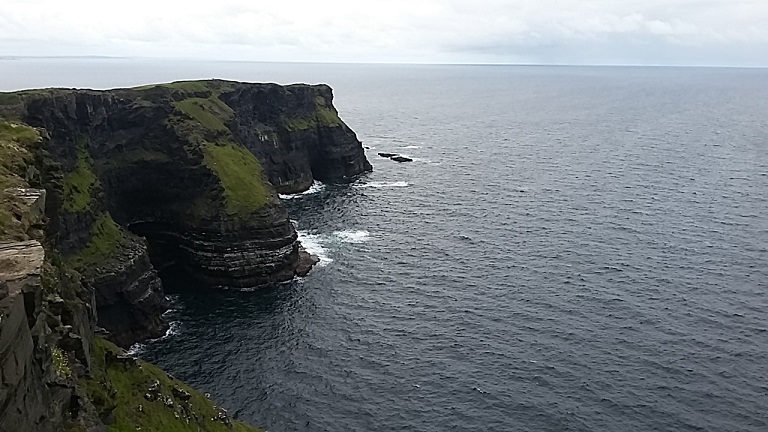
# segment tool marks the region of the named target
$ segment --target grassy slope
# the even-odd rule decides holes
[[[233,110],[216,97],[213,96],[208,98],[197,98],[199,97],[188,98],[175,103],[175,107],[179,109],[208,129],[217,132],[228,133],[229,129],[225,125],[225,121],[229,120],[233,114]]]
[[[223,190],[227,214],[245,217],[261,208],[272,200],[272,186],[266,181],[260,162],[245,148],[237,143],[226,124],[233,119],[234,111],[217,97],[229,83],[215,81],[211,82],[178,82],[159,86],[183,92],[191,96],[173,103],[177,112],[169,118],[169,123],[179,135],[186,138],[192,146],[200,146],[204,157],[203,162],[218,178]],[[209,97],[197,97],[205,90]]]
[[[314,128],[318,126],[335,127],[341,126],[343,123],[334,108],[328,106],[325,99],[318,95],[315,99],[315,111],[308,116],[304,117],[299,117],[283,118],[282,121],[283,126],[290,131],[304,130]]]
[[[121,246],[126,245],[130,242],[124,230],[114,221],[109,213],[104,212],[96,219],[91,228],[91,239],[85,247],[66,259],[67,263],[82,273],[87,274],[97,266],[102,265],[111,259],[116,256]]]
[[[69,173],[64,177],[63,184],[63,208],[68,211],[73,212],[86,210],[90,205],[92,192],[94,187],[97,183],[97,179],[92,170],[92,163],[86,149],[86,138],[82,137],[77,140],[77,160],[73,171]]]
[[[94,222],[90,229],[91,238],[85,246],[71,256],[66,257],[65,261],[74,268],[84,274],[90,274],[99,266],[118,256],[121,246],[127,246],[130,242],[124,229],[116,223],[108,212],[102,212],[97,214]],[[100,186],[99,181],[93,171],[92,162],[87,150],[87,137],[82,136],[76,141],[77,151],[77,158],[74,169],[64,176],[62,187],[62,208],[65,212],[74,213],[83,213],[93,211],[92,206],[94,193]]]
[[[214,171],[219,178],[225,195],[227,210],[230,214],[237,214],[243,216],[261,208],[272,199],[271,190],[264,179],[261,166],[255,156],[242,146],[230,143],[226,143],[219,145],[208,143],[204,149],[204,160],[206,165]]]
[[[231,430],[219,416],[223,412],[201,393],[181,382],[170,377],[157,367],[140,360],[115,360],[116,356],[122,354],[121,350],[98,336],[94,341],[92,349],[92,372],[90,377],[81,381],[91,399],[100,411],[105,412],[114,407],[112,414],[114,421],[108,428],[108,432],[133,432],[137,430],[157,432],[256,432],[261,430],[233,420]],[[179,396],[178,389],[189,393],[189,400],[185,401]],[[156,389],[151,390],[157,381]],[[151,396],[148,401],[147,394]]]

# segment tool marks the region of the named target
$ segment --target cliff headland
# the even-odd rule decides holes
[[[158,271],[173,266],[203,285],[213,288],[250,288],[288,280],[307,272],[317,260],[301,248],[297,235],[277,194],[301,192],[315,181],[340,182],[372,169],[356,136],[337,115],[330,86],[258,84],[207,79],[116,90],[41,89],[0,94],[0,367],[0,431],[16,432],[133,430],[182,431],[253,430],[235,421],[200,394],[149,364],[124,356],[120,348],[148,338],[161,336],[168,328],[161,315],[169,308]]]

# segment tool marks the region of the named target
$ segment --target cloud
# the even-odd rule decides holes
[[[130,2],[26,0],[0,3],[0,55],[117,55],[289,61],[514,62],[609,62],[665,63],[674,52],[683,61],[707,61],[711,63],[768,64],[768,3],[763,0],[639,0],[483,0],[469,1],[447,0],[368,2],[344,0],[284,0],[277,2],[235,0],[203,1],[135,0]]]

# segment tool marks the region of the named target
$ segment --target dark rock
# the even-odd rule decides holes
[[[283,86],[272,84],[255,84],[233,83],[230,91],[223,92],[219,98],[234,110],[234,116],[228,125],[238,141],[242,143],[258,158],[265,170],[268,178],[279,193],[298,193],[310,188],[313,179],[325,182],[348,181],[358,174],[373,170],[355,133],[339,118],[334,106],[332,89],[326,85],[308,85],[302,84]]]
[[[320,259],[316,256],[311,254],[302,248],[300,248],[299,255],[299,264],[296,269],[296,275],[302,277],[306,276],[314,265],[320,262]]]
[[[391,158],[397,156],[399,156],[395,153],[379,152],[378,155],[385,158]]]
[[[403,162],[412,162],[413,160],[414,159],[403,156],[394,156],[390,158],[391,160],[402,163]]]
[[[179,387],[173,387],[172,392],[173,396],[185,402],[190,400],[191,398],[191,394],[185,390]]]

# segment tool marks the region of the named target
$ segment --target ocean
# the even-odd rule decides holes
[[[107,59],[0,59],[0,90],[54,86],[104,88],[192,78],[222,78],[252,81],[328,83],[334,88],[339,115],[359,134],[375,171],[348,185],[316,184],[307,193],[283,197],[306,247],[323,259],[307,278],[253,293],[190,290],[168,283],[174,308],[166,317],[174,323],[168,336],[135,348],[135,352],[209,394],[235,417],[276,431],[768,431],[768,70],[688,68],[288,64]],[[399,163],[377,156],[382,151],[413,157],[413,163]]]

